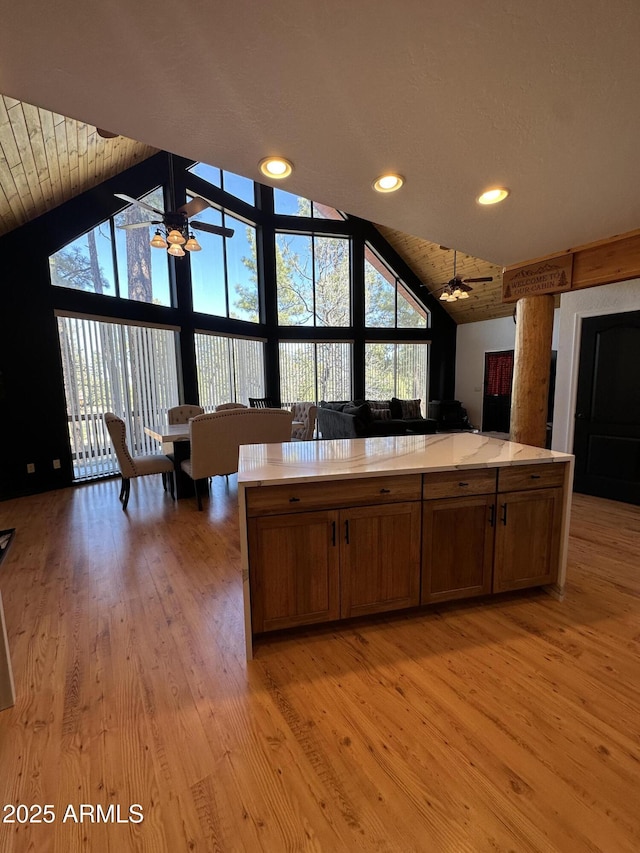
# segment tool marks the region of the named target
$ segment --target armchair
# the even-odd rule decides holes
[[[297,402],[291,404],[291,410],[293,417],[293,421],[291,433],[291,438],[298,440],[313,440],[318,409],[315,403],[309,402]]]

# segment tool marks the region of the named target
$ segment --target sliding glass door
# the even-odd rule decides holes
[[[128,446],[134,454],[158,452],[158,444],[144,433],[144,425],[165,423],[167,410],[179,402],[176,362],[176,329],[133,325],[61,314],[57,317],[71,447],[75,481],[90,479],[117,472],[118,467],[103,420],[103,413],[110,410],[126,421]]]

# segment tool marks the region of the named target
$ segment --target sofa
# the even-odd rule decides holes
[[[403,400],[394,397],[389,400],[329,401],[321,401],[317,415],[319,433],[323,439],[356,438],[378,436],[422,434],[431,434],[436,432],[436,421],[422,417],[420,413],[420,400]]]

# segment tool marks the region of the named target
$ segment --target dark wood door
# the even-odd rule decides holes
[[[583,319],[575,419],[574,452],[576,458],[574,487],[575,491],[640,505],[640,311]]]

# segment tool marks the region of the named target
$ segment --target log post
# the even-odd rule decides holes
[[[545,447],[554,309],[554,295],[540,295],[521,298],[517,303],[517,315],[510,430],[510,441],[541,447]]]

